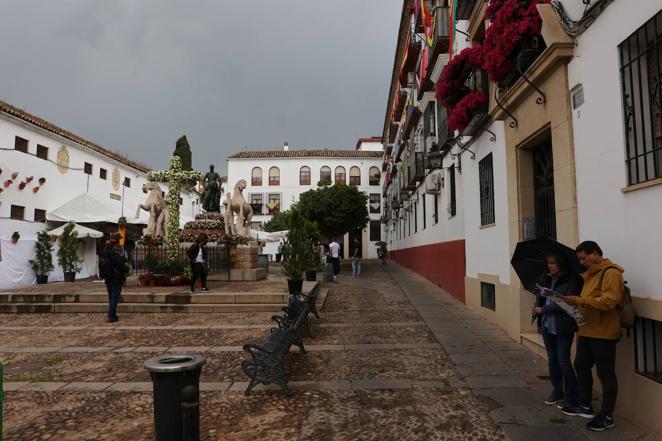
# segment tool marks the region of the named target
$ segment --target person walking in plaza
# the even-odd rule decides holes
[[[337,242],[335,238],[333,238],[331,243],[329,244],[329,248],[331,257],[331,261],[333,265],[333,275],[335,281],[337,276],[340,270],[340,246]]]
[[[352,257],[352,277],[359,277],[361,273],[362,265],[362,254],[361,245],[359,239],[355,237],[353,241],[354,251]]]
[[[104,279],[107,290],[109,302],[109,307],[107,317],[107,322],[112,323],[118,321],[117,308],[120,298],[122,289],[129,269],[127,264],[127,260],[123,257],[123,248],[119,245],[113,245],[109,242],[102,254],[100,260],[100,276]]]
[[[552,390],[550,396],[545,400],[545,404],[552,405],[560,403],[560,407],[577,406],[577,379],[571,361],[571,347],[577,327],[575,320],[550,299],[537,295],[533,314],[537,319],[538,327],[542,335],[548,357],[548,366]],[[566,259],[560,255],[551,254],[546,257],[548,270],[541,279],[539,285],[563,295],[575,294],[581,291],[581,279],[579,275],[569,269]]]
[[[202,291],[206,292],[209,291],[207,284],[207,277],[205,265],[207,260],[207,250],[206,246],[208,239],[205,234],[200,234],[195,243],[188,249],[187,254],[191,267],[192,276],[191,279],[191,293],[195,293],[195,285],[198,278],[201,279]]]
[[[281,260],[283,252],[283,241],[281,240],[278,245],[277,249],[276,258],[276,262],[281,262]]]
[[[620,317],[617,308],[624,296],[623,269],[612,261],[603,257],[603,251],[595,241],[585,241],[578,245],[576,249],[578,259],[587,270],[583,275],[584,283],[580,296],[569,295],[562,297],[566,302],[577,307],[587,321],[586,325],[580,327],[576,350],[575,363],[579,389],[578,405],[565,407],[561,410],[567,415],[591,418],[587,425],[588,430],[601,431],[614,427],[613,413],[617,397],[618,384],[615,369],[616,347],[621,335]],[[602,386],[602,403],[600,412],[595,416],[591,405],[593,384],[592,370],[594,363]]]

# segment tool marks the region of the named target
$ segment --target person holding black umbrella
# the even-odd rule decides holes
[[[577,406],[578,394],[577,380],[571,360],[571,347],[577,327],[574,319],[549,298],[537,294],[535,305],[532,312],[533,316],[537,319],[539,330],[542,335],[548,357],[548,366],[552,390],[551,394],[544,402],[549,405],[559,404],[559,408],[570,406]],[[543,287],[548,288],[562,295],[573,295],[581,291],[581,279],[578,274],[570,269],[567,261],[563,255],[551,253],[546,256],[547,270],[540,279],[538,284]]]

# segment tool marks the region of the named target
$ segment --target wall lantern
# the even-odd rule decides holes
[[[434,170],[435,169],[441,169],[442,166],[443,156],[442,152],[438,151],[431,151],[426,154],[426,156],[428,163],[429,168]]]

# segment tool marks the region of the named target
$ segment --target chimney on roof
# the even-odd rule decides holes
[[[289,149],[288,142],[284,142],[283,147],[283,151],[288,151]]]

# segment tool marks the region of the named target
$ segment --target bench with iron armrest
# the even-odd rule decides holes
[[[315,304],[317,297],[317,290],[315,290],[308,296],[302,294],[298,296],[291,296],[287,306],[282,308],[284,315],[282,316],[272,315],[272,320],[276,322],[280,328],[291,326],[293,322],[297,319],[300,308],[307,307],[308,313],[313,313],[319,320],[319,316],[315,308]],[[313,337],[307,315],[303,320],[302,328],[305,329],[306,334],[311,338]]]
[[[309,312],[309,306],[305,303],[299,310],[294,322],[290,325],[278,323],[280,328],[272,328],[268,340],[261,346],[247,344],[243,346],[244,351],[248,352],[252,359],[243,361],[241,365],[244,372],[251,380],[245,392],[246,396],[250,395],[253,388],[258,384],[278,384],[287,395],[294,393],[287,386],[287,378],[284,368],[285,359],[292,345],[297,345],[302,353],[307,353],[300,337],[300,330]]]

